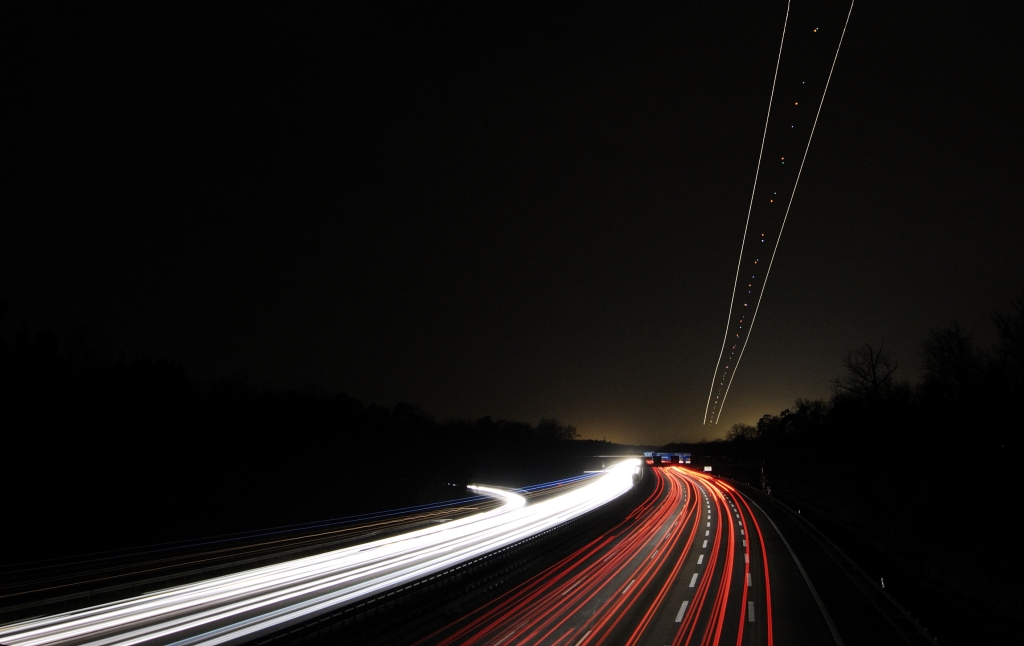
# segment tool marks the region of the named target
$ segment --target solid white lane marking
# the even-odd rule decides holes
[[[678,612],[675,618],[675,623],[680,623],[683,617],[689,603],[688,599],[682,603]]]
[[[703,542],[703,548],[707,548],[707,544],[708,542],[709,541],[705,540]]]
[[[586,639],[592,631],[588,630],[583,636],[574,646],[580,646]]]
[[[748,572],[746,576],[747,582],[747,586],[750,587],[752,586],[752,580],[750,572],[749,574]]]
[[[635,581],[635,579],[629,583],[623,591],[622,594],[625,594],[631,587]],[[749,576],[748,574],[748,578],[749,580]]]
[[[754,607],[754,601],[748,601],[748,622],[755,622]]]
[[[701,554],[698,559],[698,565],[702,564],[704,556],[705,555]]]
[[[692,576],[691,583],[690,581],[689,587],[692,588],[694,587],[698,578],[698,574],[694,573]]]
[[[844,642],[838,632],[830,615],[824,605],[814,586],[798,558],[774,521],[755,500],[749,502],[759,509],[772,525],[780,539],[787,548],[797,568],[800,572],[811,594],[819,608],[837,646],[844,646]]]

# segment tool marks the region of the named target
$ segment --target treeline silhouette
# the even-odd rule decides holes
[[[1021,509],[1019,464],[1020,411],[1024,396],[1024,295],[1007,311],[993,316],[998,341],[990,348],[981,347],[970,332],[957,323],[933,331],[920,343],[921,372],[915,384],[903,379],[898,361],[887,352],[884,343],[852,349],[842,360],[842,374],[833,381],[833,396],[823,400],[798,400],[793,408],[763,416],[755,426],[735,424],[724,441],[672,446],[691,450],[702,464],[713,464],[715,471],[762,486],[827,530],[829,536],[893,588],[929,601],[920,605],[920,614],[931,612],[935,623],[947,621],[940,613],[961,613],[963,607],[973,608],[971,621],[1024,621],[1024,601],[1019,584],[1024,570],[1017,556],[988,556],[989,550],[1002,551],[1008,527]],[[959,605],[945,607],[939,600],[945,592],[955,596]]]
[[[367,405],[345,394],[329,394],[313,388],[302,391],[258,388],[238,378],[205,385],[189,377],[180,362],[148,358],[97,359],[88,333],[78,328],[60,337],[47,330],[31,332],[24,328],[0,345],[0,392],[3,420],[3,459],[4,563],[321,519],[465,496],[465,483],[475,480],[518,487],[578,474],[605,443],[578,440],[575,428],[547,418],[536,424],[490,419],[438,421],[412,404]]]

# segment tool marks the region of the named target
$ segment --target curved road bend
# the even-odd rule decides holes
[[[631,489],[635,461],[629,459],[576,487],[527,506],[525,497],[509,492],[481,487],[476,492],[503,498],[505,505],[443,524],[359,545],[159,591],[90,608],[0,626],[0,644],[7,646],[72,646],[78,644],[136,646],[147,644],[238,644],[285,629],[341,607],[415,581],[515,543],[591,511]]]
[[[627,519],[518,587],[422,640],[420,644],[487,644],[494,645],[543,644],[582,646],[589,644],[664,645],[759,644],[915,644],[880,614],[841,570],[829,569],[821,554],[809,549],[802,530],[790,521],[772,522],[761,508],[727,482],[679,466],[653,469],[656,485],[653,492]]]

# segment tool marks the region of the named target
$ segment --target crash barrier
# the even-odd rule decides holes
[[[558,559],[628,515],[653,489],[655,479],[648,473],[650,467],[644,466],[633,488],[609,503],[571,520],[482,556],[406,585],[321,615],[315,618],[253,641],[260,646],[290,646],[294,644],[312,646],[318,642],[354,644],[387,643],[407,641],[396,634],[404,632],[407,636],[422,635],[462,614],[466,608],[481,604]]]

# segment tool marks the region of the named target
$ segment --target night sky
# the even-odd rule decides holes
[[[990,316],[1024,291],[1022,138],[1021,3],[954,4],[859,1],[855,6],[752,337],[717,427],[701,424],[725,325],[786,7],[785,2],[633,2],[608,5],[488,2],[331,3],[314,10],[264,6],[212,11],[137,3],[121,12],[6,9],[3,24],[5,182],[0,230],[0,295],[9,305],[3,335],[14,336],[21,323],[60,330],[87,324],[109,349],[178,359],[201,381],[237,375],[266,386],[344,391],[369,403],[414,402],[439,418],[484,416],[532,421],[551,416],[577,426],[585,437],[652,443],[722,437],[731,425],[781,411],[799,397],[826,396],[846,349],[881,339],[915,380],[919,344],[930,329],[960,320],[985,344],[993,338]]]

